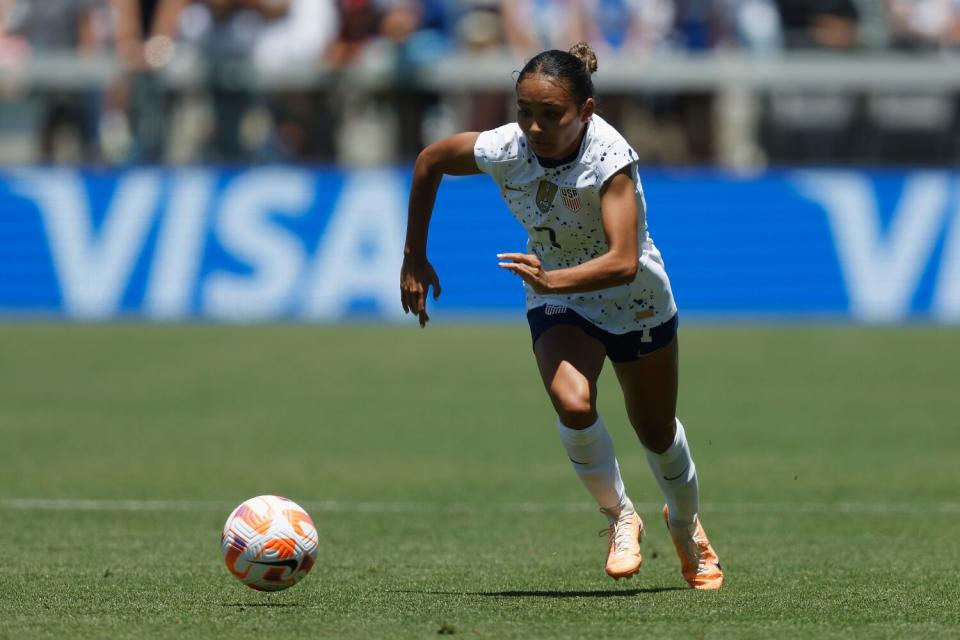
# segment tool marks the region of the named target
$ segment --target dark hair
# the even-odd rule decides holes
[[[517,79],[517,85],[529,75],[540,74],[556,78],[564,82],[575,99],[578,105],[582,105],[587,99],[594,96],[594,91],[591,74],[597,70],[597,58],[590,45],[585,42],[580,42],[575,45],[567,52],[555,49],[542,52],[533,57],[523,68],[520,72]]]

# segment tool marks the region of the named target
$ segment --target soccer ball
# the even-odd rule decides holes
[[[287,498],[271,495],[263,495],[246,500],[235,509],[226,520],[220,540],[226,566],[234,576],[252,589],[263,591],[278,591],[291,587],[305,577],[315,563],[318,545],[318,537],[313,521],[303,508]]]

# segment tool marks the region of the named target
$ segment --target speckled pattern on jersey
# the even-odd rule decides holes
[[[609,332],[622,333],[660,325],[674,315],[677,310],[661,256],[647,232],[646,205],[637,166],[637,155],[620,134],[597,115],[590,118],[580,152],[573,162],[554,168],[544,168],[529,147],[520,127],[514,123],[481,133],[474,149],[478,167],[493,178],[500,188],[501,195],[513,214],[529,233],[528,251],[539,256],[546,270],[572,267],[604,254],[608,246],[601,219],[600,193],[605,182],[621,169],[630,165],[635,185],[639,218],[638,236],[641,252],[637,276],[632,283],[594,292],[566,295],[539,295],[525,284],[527,309],[549,304],[561,304],[574,310]]]

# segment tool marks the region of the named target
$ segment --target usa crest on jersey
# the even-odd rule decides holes
[[[560,191],[561,201],[568,210],[575,212],[579,210],[581,206],[581,202],[579,192],[576,188],[561,188]]]

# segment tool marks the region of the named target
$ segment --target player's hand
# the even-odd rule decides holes
[[[550,272],[543,270],[540,259],[536,255],[516,253],[503,253],[496,256],[501,260],[499,266],[517,275],[530,285],[537,294],[551,294]]]
[[[435,300],[439,298],[441,292],[440,281],[433,267],[425,258],[420,260],[405,257],[401,268],[400,281],[401,301],[404,312],[416,314],[421,327],[425,327],[429,319],[426,309],[426,301],[429,288],[433,286],[433,296]]]

